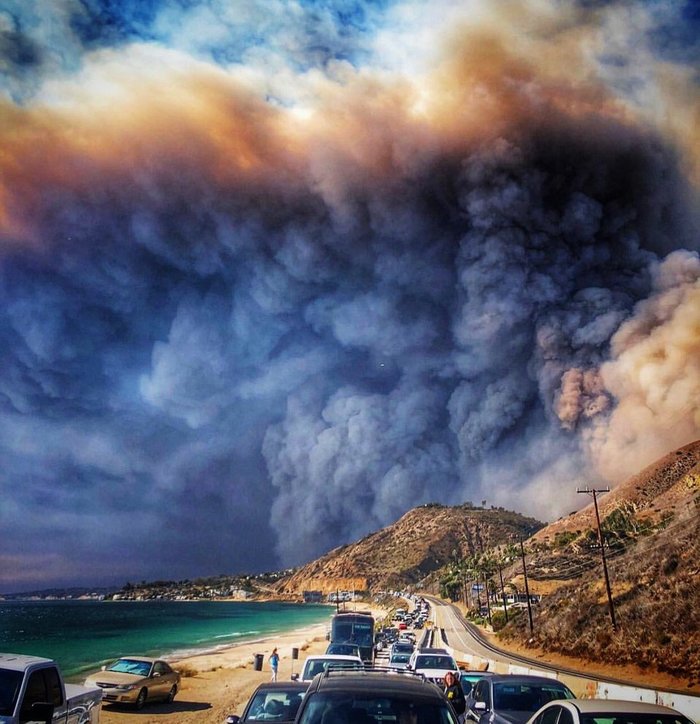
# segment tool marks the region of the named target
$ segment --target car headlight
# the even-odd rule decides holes
[[[114,688],[121,691],[129,691],[135,688],[137,686],[134,684],[123,684],[119,685],[116,685]]]

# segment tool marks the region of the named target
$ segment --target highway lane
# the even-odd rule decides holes
[[[465,626],[454,607],[436,598],[426,597],[430,601],[433,614],[433,621],[435,628],[444,630],[447,639],[446,644],[454,650],[455,657],[459,660],[472,656],[480,657],[486,661],[497,661],[504,664],[522,664],[521,660],[509,656],[503,652],[498,652],[481,644],[469,631]]]

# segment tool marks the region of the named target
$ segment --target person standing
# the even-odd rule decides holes
[[[444,678],[445,687],[444,692],[449,702],[457,715],[459,723],[464,722],[464,717],[466,709],[466,700],[460,683],[454,673],[448,671]]]
[[[279,663],[279,656],[276,648],[274,648],[269,658],[270,665],[272,674],[270,679],[274,682],[278,681],[277,680],[278,669]]]

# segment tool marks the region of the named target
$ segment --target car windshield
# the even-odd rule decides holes
[[[448,703],[438,700],[422,701],[399,697],[384,696],[380,693],[363,691],[352,694],[341,692],[319,692],[311,695],[297,724],[457,724],[457,720]]]
[[[415,668],[418,669],[449,669],[456,670],[457,668],[453,660],[448,656],[419,656],[417,658]]]
[[[494,700],[494,709],[504,711],[525,711],[534,712],[548,702],[559,699],[570,699],[575,697],[567,687],[555,682],[550,684],[508,683],[496,683],[493,688]]]
[[[359,670],[363,669],[362,663],[358,661],[348,660],[319,659],[308,662],[304,673],[304,679],[309,679],[327,670]]]
[[[150,662],[128,659],[120,659],[107,669],[110,671],[131,674],[143,677],[148,677],[151,667]]]
[[[406,653],[397,653],[392,655],[390,659],[391,663],[407,663],[410,658],[410,654]]]
[[[328,648],[328,653],[338,654],[345,655],[358,655],[359,650],[357,646],[352,644],[331,644]]]
[[[287,691],[283,690],[267,690],[256,693],[250,705],[243,721],[268,721],[272,720],[287,721],[292,721],[295,717],[303,698],[305,692],[296,690]]]
[[[670,714],[666,715],[638,713],[591,713],[581,716],[581,724],[691,724],[690,720],[680,714],[674,715]]]
[[[1,669],[0,672],[0,716],[12,716],[21,684],[23,679],[23,674],[17,671]]]

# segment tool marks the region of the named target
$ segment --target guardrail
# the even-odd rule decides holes
[[[545,676],[562,681],[580,698],[620,699],[665,705],[675,709],[694,721],[700,723],[700,696],[687,695],[657,689],[621,684],[553,668],[540,668],[523,664],[511,664],[455,651],[447,642],[443,640],[448,651],[456,658],[462,669],[464,664],[470,669],[491,671],[506,674],[521,674]]]

